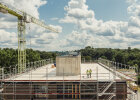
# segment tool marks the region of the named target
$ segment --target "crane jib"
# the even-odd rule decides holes
[[[27,23],[31,23],[31,22],[45,28],[46,29],[47,29],[54,32],[58,33],[58,30],[57,30],[52,27],[48,26],[44,23],[38,19],[37,19],[26,13],[22,11],[20,11],[12,7],[7,7],[9,6],[3,5],[1,2],[0,4],[0,12],[1,12],[5,14],[9,13],[10,14],[17,17],[19,20],[23,20]]]
[[[22,18],[23,14],[23,13],[19,11],[14,9],[14,10],[10,8],[9,8],[6,6],[0,3],[0,12],[4,13],[8,13],[19,18],[20,20]]]

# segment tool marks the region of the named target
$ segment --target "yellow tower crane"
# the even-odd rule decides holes
[[[55,29],[49,26],[48,26],[44,23],[38,19],[35,18],[25,12],[21,11],[18,10],[12,7],[7,6],[2,3],[0,3],[0,12],[4,13],[5,14],[10,14],[17,17],[18,19],[18,73],[21,73],[26,70],[26,41],[25,37],[26,25],[24,24],[29,23],[33,23],[45,28],[46,29],[47,29],[54,32],[58,33],[59,32]]]

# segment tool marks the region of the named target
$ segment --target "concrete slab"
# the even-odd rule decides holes
[[[8,80],[14,80],[17,81],[15,80],[19,81],[17,80],[21,81],[24,80],[22,81],[27,80],[25,81],[30,80],[85,80],[106,81],[117,79],[119,80],[120,78],[116,76],[114,76],[112,72],[111,72],[105,68],[98,64],[94,63],[95,64],[81,64],[81,73],[80,75],[72,76],[56,76],[56,68],[51,68],[51,66],[52,64],[47,65],[34,70],[30,71],[29,72],[18,75],[15,76],[10,78],[11,79],[5,79]],[[87,77],[86,72],[87,68],[88,70],[91,69],[92,71],[92,77],[90,78]]]
[[[127,75],[126,75],[123,73],[116,71],[115,71],[116,72],[116,76],[123,78],[126,80],[137,81],[131,77],[130,77]],[[114,72],[114,70],[115,69],[110,68],[107,66],[100,63],[100,65],[105,66],[103,67],[111,71],[112,72]]]

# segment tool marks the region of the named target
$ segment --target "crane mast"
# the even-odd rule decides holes
[[[49,26],[48,26],[44,23],[38,19],[37,19],[26,13],[27,12],[20,11],[12,7],[12,8],[5,5],[1,3],[0,4],[0,12],[4,13],[5,14],[9,13],[10,14],[17,17],[18,19],[18,73],[21,73],[25,71],[26,69],[26,23],[33,23],[45,28],[46,29],[47,29],[54,32],[58,33],[58,30],[55,29]]]
[[[25,34],[26,26],[25,25],[25,21],[22,19],[18,19],[18,72],[20,73],[26,70],[26,40],[25,37],[26,39]]]

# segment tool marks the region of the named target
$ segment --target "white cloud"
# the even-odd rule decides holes
[[[1,46],[2,47],[6,47],[4,46],[12,47],[14,46],[15,48],[15,45],[17,49],[17,33],[14,33],[17,32],[17,18],[14,16],[13,15],[0,13],[0,24],[1,22],[0,27],[1,29],[0,30],[1,40],[0,38]],[[46,0],[0,0],[0,2],[8,6],[9,7],[17,7],[13,9],[16,9],[24,11],[37,18],[39,18],[39,15],[38,8],[43,5],[47,3]],[[25,32],[28,33],[27,35],[28,37],[29,32],[28,34],[29,31]],[[11,28],[15,28],[14,30],[11,30]],[[8,30],[6,29],[10,29],[10,31]],[[31,35],[34,36],[34,34]],[[13,32],[11,31],[15,31]],[[2,30],[3,29],[5,30]]]
[[[71,50],[84,48],[86,46],[90,46],[102,48],[108,47],[109,48],[127,48],[129,44],[130,44],[128,39],[120,36],[119,33],[117,36],[117,33],[114,37],[110,36],[106,37],[102,36],[99,36],[95,34],[96,35],[90,34],[89,34],[86,32],[81,32],[73,31],[72,33],[67,36],[65,40],[63,40],[60,42],[60,46],[62,50]],[[125,43],[128,42],[128,44]]]
[[[17,23],[15,22],[10,22],[4,21],[0,21],[1,25],[0,24],[0,28],[5,28],[3,29],[10,28],[17,28]]]
[[[62,23],[77,23],[77,20],[76,19],[72,17],[67,16],[63,19],[60,19],[59,22]]]
[[[133,4],[137,2],[137,0],[126,0],[128,3]]]
[[[140,41],[140,1],[138,0],[132,0],[129,7],[128,8],[128,13],[130,13],[131,14],[129,19],[128,26],[129,24],[127,32],[126,37],[135,39],[131,41],[133,42],[134,40],[134,42],[138,40],[139,39]],[[132,43],[133,46],[135,46],[135,43]]]
[[[15,7],[17,7],[13,9],[16,9],[27,12],[29,14],[37,18],[39,18],[39,14],[38,9],[39,7],[46,4],[48,2],[45,0],[0,0],[0,2],[1,2],[11,8]],[[17,18],[15,16],[7,14],[6,15],[2,14],[0,14],[0,18],[1,16],[0,21],[1,25],[0,26],[2,28],[16,28],[17,26]]]
[[[75,26],[79,28],[79,31],[71,30],[73,31],[62,40],[60,40],[59,34],[54,33],[46,30],[45,29],[33,24],[30,24],[30,30],[28,29],[29,25],[27,25],[27,45],[31,45],[29,44],[30,36],[31,38],[32,46],[39,49],[39,48],[44,51],[46,47],[49,50],[65,50],[76,49],[90,45],[90,46],[97,47],[103,47],[122,48],[126,48],[129,46],[136,47],[140,46],[140,28],[139,30],[140,24],[140,1],[138,0],[126,0],[129,4],[129,6],[127,10],[130,15],[129,21],[128,22],[120,21],[114,21],[110,20],[105,22],[102,20],[98,20],[96,19],[94,11],[90,9],[86,3],[86,0],[71,0],[67,3],[69,4],[63,8],[66,12],[65,17],[59,20],[60,23],[70,23],[75,24]],[[47,1],[45,0],[0,0],[1,1],[8,3],[11,5],[23,10],[39,19],[39,15],[38,8],[43,5],[47,3]],[[0,24],[1,22],[0,28],[15,28],[17,27],[16,22],[16,18],[9,15],[4,16],[0,14]],[[49,25],[52,27],[57,28],[59,32],[62,32],[62,28],[63,27],[59,26]],[[6,41],[11,38],[7,37],[6,36],[7,39],[1,41]],[[53,18],[50,20],[58,20],[58,18]],[[11,32],[5,31],[6,33],[11,35]],[[1,32],[5,33],[2,31],[0,31]]]
[[[11,15],[7,14],[0,13],[0,21],[1,25],[0,23],[0,28],[6,28],[4,29],[9,28],[16,28],[17,26],[17,18]]]
[[[87,18],[85,19],[89,18],[93,18],[94,16],[94,12],[90,10],[88,10],[88,6],[86,4],[85,6],[86,0],[71,0],[68,4],[68,6],[66,6],[65,5],[64,10],[68,13],[66,14],[64,19],[60,19],[60,22],[63,23],[78,23],[80,19],[81,20],[83,19]]]
[[[131,15],[129,22],[129,26],[131,26],[140,27],[140,18],[132,16]]]
[[[127,37],[131,38],[140,39],[140,28],[136,27],[131,27],[133,26],[129,27]]]
[[[76,31],[73,31],[72,34],[68,35],[69,36],[65,39],[68,41],[66,45],[72,46],[70,45],[77,46],[85,46],[86,44],[86,46],[91,44],[91,40],[94,40],[94,38],[86,33],[87,32],[80,33]]]
[[[132,42],[139,38],[140,40],[140,31],[138,27],[140,26],[140,16],[139,18],[140,12],[140,5],[137,0],[127,0],[127,1],[130,5],[127,10],[131,15],[130,19],[128,22],[120,21],[112,21],[112,20],[104,22],[103,20],[97,20],[95,17],[94,11],[90,10],[86,4],[86,0],[70,0],[68,4],[64,9],[66,12],[65,17],[59,20],[61,21],[58,22],[63,23],[72,23],[79,27],[80,33],[77,35],[75,35],[72,31],[71,35],[70,35],[66,37],[71,37],[74,39],[66,39],[65,41],[66,43],[64,44],[70,47],[69,45],[73,46],[75,44],[79,44],[86,46],[86,44],[91,43],[93,43],[90,45],[97,47],[109,47],[122,48],[126,48],[131,45],[132,46],[134,46],[134,42],[132,45],[131,41]],[[89,41],[85,41],[81,39],[85,39],[86,37],[88,40]],[[91,39],[90,40],[89,36],[95,38]],[[88,35],[83,35],[86,34]]]
[[[17,41],[17,37],[16,33],[12,32],[11,33],[4,30],[0,30],[0,45],[3,46],[14,47],[15,44],[16,46]]]
[[[47,30],[39,26],[32,23],[28,24],[26,24],[26,33],[27,47],[31,46],[30,45],[35,48],[40,48],[50,44],[57,38],[58,38],[58,34]],[[13,45],[16,45],[17,47],[17,33],[14,33],[18,31],[17,30],[17,17],[7,14],[0,14],[0,28],[6,29],[4,30],[0,30],[1,38],[4,33],[5,39],[1,39],[0,42],[2,42],[8,45],[11,45],[10,47],[14,47],[12,46],[12,41],[13,42],[15,43]],[[0,0],[0,2],[1,2],[10,7],[17,7],[13,9],[16,9],[27,12],[29,14],[39,19],[39,15],[38,8],[46,4],[47,4],[47,0]],[[60,32],[62,32],[62,28],[61,26],[49,25],[47,25],[56,29]],[[15,28],[16,30],[14,30],[15,32],[14,32],[10,32],[13,30],[8,31],[5,31],[9,28]],[[1,47],[5,46],[1,44]],[[15,34],[14,35],[13,37],[13,33]],[[31,40],[31,45],[30,43]],[[10,41],[11,43],[9,43]]]
[[[46,4],[48,2],[45,0],[0,0],[0,2],[4,3],[5,4],[10,7],[16,7],[16,9],[24,11],[31,15],[37,17],[35,18],[39,18],[39,14],[38,9],[39,7]]]
[[[59,20],[59,18],[55,17],[50,19],[53,21]]]
[[[107,36],[111,36],[115,35],[116,31],[120,31],[123,28],[127,27],[127,22],[122,22],[110,21],[104,22],[101,20],[97,20],[95,17],[94,11],[88,9],[88,6],[86,4],[86,0],[72,0],[67,4],[69,5],[65,7],[65,11],[67,12],[64,18],[60,20],[60,22],[67,23],[73,23],[77,25],[82,30],[86,30],[92,32],[94,34]]]

